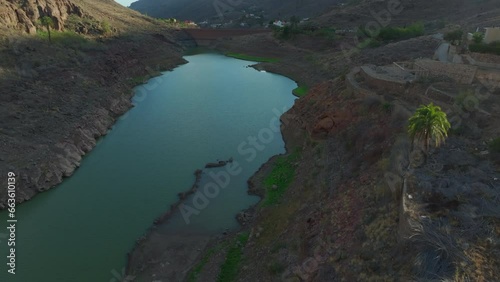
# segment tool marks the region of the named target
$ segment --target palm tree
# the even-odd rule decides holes
[[[425,147],[425,152],[428,152],[431,139],[434,139],[436,147],[443,143],[448,135],[448,131],[451,126],[446,116],[439,106],[436,106],[431,103],[428,105],[423,105],[418,108],[413,116],[409,118],[408,132],[412,140],[411,147],[413,149],[414,140],[417,139],[424,141]]]
[[[52,27],[54,23],[51,17],[47,16],[45,16],[40,19],[40,23],[44,26],[45,26],[48,32],[49,41],[51,44],[51,34],[50,27]]]

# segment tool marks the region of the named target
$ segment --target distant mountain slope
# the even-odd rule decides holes
[[[323,14],[315,20],[321,24],[326,25],[333,25],[339,27],[356,27],[366,25],[373,21],[380,22],[384,24],[402,26],[419,21],[428,23],[435,22],[459,24],[467,26],[496,26],[500,24],[500,0],[441,0],[437,1],[421,0],[400,0],[396,2],[401,4],[396,8],[401,12],[392,14],[387,18],[390,1],[370,0],[359,0],[356,4],[342,6],[338,6]]]
[[[315,16],[330,8],[340,2],[345,1],[333,0],[317,0],[313,1],[301,0],[292,0],[288,1],[276,0],[182,0],[140,0],[129,6],[133,9],[154,17],[159,17],[166,18],[173,17],[181,19],[200,21],[214,18],[221,15],[225,15],[230,12],[239,11],[255,12],[264,15],[267,19],[278,18],[288,18],[293,15],[304,17],[310,17]]]

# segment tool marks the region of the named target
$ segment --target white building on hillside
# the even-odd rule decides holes
[[[282,22],[281,20],[277,20],[273,22],[273,25],[276,26],[280,27],[284,27],[285,23],[286,22]]]
[[[484,42],[488,44],[492,42],[499,41],[500,43],[500,27],[488,27],[490,28],[485,28],[486,30],[484,40]]]

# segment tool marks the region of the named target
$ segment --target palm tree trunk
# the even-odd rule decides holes
[[[428,155],[429,149],[430,140],[429,135],[430,134],[428,130],[425,135],[425,146],[424,159],[424,163],[426,163]]]
[[[48,35],[49,39],[49,43],[51,43],[51,34],[50,27],[48,24],[47,26]]]

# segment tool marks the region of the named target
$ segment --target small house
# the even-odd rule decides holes
[[[284,27],[285,23],[280,20],[277,20],[273,22],[273,25],[276,26],[280,27]]]
[[[488,27],[490,28],[485,28],[486,32],[485,33],[484,42],[488,44],[493,42],[498,41],[500,42],[500,27]]]

